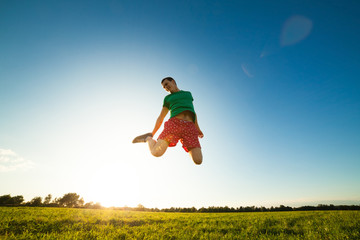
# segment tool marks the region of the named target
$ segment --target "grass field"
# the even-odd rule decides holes
[[[257,213],[161,213],[124,211],[104,209],[102,210],[86,209],[14,207],[0,207],[0,239],[360,239],[360,211],[327,211],[305,212],[279,212]]]

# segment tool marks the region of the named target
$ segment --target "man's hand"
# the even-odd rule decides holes
[[[204,135],[200,129],[199,131],[199,135],[198,136],[199,138],[203,138],[204,136]]]
[[[163,107],[159,116],[156,121],[155,126],[152,132],[153,137],[162,124],[163,121],[165,117],[169,111],[169,109],[165,107]]]

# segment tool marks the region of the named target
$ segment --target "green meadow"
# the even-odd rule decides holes
[[[307,211],[252,213],[177,213],[126,211],[103,209],[48,208],[34,207],[0,207],[0,239],[360,239],[360,211]]]

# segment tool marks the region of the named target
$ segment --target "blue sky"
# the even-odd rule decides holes
[[[135,206],[140,203],[147,207],[255,206],[296,205],[331,203],[360,204],[360,85],[359,80],[360,66],[360,19],[358,15],[360,4],[356,1],[275,1],[1,1],[0,9],[0,194],[23,195],[27,201],[36,196],[44,197],[49,193],[58,198],[69,192],[75,192],[83,196],[86,202],[93,201],[108,206]],[[202,166],[195,166],[180,145],[169,150],[161,159],[150,156],[146,145],[130,143],[135,136],[152,130],[166,94],[159,83],[164,76],[174,76],[180,89],[192,91],[200,127],[205,136],[201,141],[204,158]]]

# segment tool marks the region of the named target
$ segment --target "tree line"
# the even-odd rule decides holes
[[[338,205],[336,206],[331,204],[329,205],[320,204],[316,206],[311,206],[293,207],[281,205],[278,207],[272,207],[274,206],[268,208],[264,207],[249,206],[243,207],[237,207],[237,208],[225,206],[226,207],[217,207],[213,206],[205,208],[204,207],[197,209],[193,207],[191,208],[173,208],[163,209],[160,211],[167,212],[195,212],[212,213],[216,213],[239,212],[269,212],[292,211],[305,211],[328,210],[360,210],[360,205]]]
[[[48,194],[44,199],[42,197],[38,196],[27,202],[25,202],[24,197],[20,195],[12,197],[10,194],[0,196],[0,206],[21,206],[44,207],[57,207],[80,208],[102,208],[101,203],[95,203],[91,202],[85,203],[83,198],[81,198],[78,194],[74,193],[68,193],[63,195],[63,197],[53,199],[52,195]]]
[[[198,209],[194,207],[188,208],[173,208],[175,207],[161,209],[155,208],[147,208],[140,204],[136,207],[113,207],[110,209],[136,211],[161,212],[189,212],[210,213],[243,212],[268,212],[291,211],[305,211],[328,210],[360,210],[360,205],[337,205],[329,204],[331,205],[320,204],[316,206],[311,206],[293,207],[281,205],[278,207],[273,207],[268,208],[264,207],[249,206],[245,207],[237,207],[237,208],[225,206],[226,207],[218,207],[212,206],[207,208],[203,207]],[[79,208],[99,209],[103,208],[100,203],[95,203],[91,202],[85,203],[83,198],[75,193],[67,193],[62,197],[53,199],[51,194],[48,194],[44,199],[41,197],[35,197],[31,200],[27,202],[24,201],[24,197],[20,195],[12,197],[10,194],[0,196],[0,206],[21,206],[44,207],[56,207]]]

